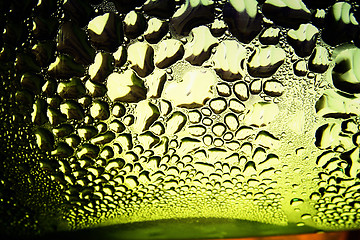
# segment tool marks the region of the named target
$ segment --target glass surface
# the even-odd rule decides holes
[[[0,121],[1,162],[0,167],[0,231],[4,236],[31,237],[46,234],[65,236],[112,234],[113,239],[151,239],[236,238],[358,229],[360,214],[360,133],[359,129],[360,99],[360,15],[358,1],[311,0],[17,0],[0,2],[0,27],[3,33],[0,39]]]

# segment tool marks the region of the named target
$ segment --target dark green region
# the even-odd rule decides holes
[[[4,240],[13,239],[19,239],[42,233],[55,231],[59,229],[59,225],[65,225],[61,220],[63,213],[62,199],[58,185],[50,179],[50,175],[45,171],[40,168],[40,161],[52,160],[50,155],[45,153],[41,153],[35,144],[35,138],[33,134],[35,126],[30,122],[33,99],[33,93],[28,91],[29,102],[16,100],[16,89],[21,89],[20,82],[20,75],[15,75],[13,63],[3,60],[0,55],[0,163],[0,239]]]
[[[120,240],[124,239],[129,240],[152,239],[216,239],[229,238],[250,237],[294,234],[313,233],[320,230],[306,226],[300,227],[295,224],[290,224],[286,226],[280,226],[255,222],[229,219],[207,218],[205,219],[191,218],[189,219],[181,219],[165,220],[142,222],[116,225],[101,227],[96,227],[83,230],[53,233],[42,236],[40,240],[50,239],[55,240],[61,239],[72,240],[84,239],[89,240],[97,239],[116,240]]]

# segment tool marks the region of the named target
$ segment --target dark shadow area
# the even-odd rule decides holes
[[[254,222],[238,220],[208,218],[210,219],[188,219],[164,220],[126,224],[122,224],[102,227],[91,228],[82,230],[62,232],[58,232],[44,235],[36,239],[45,240],[45,239],[60,240],[84,239],[91,240],[95,239],[118,240],[126,239],[127,240],[152,239],[213,239],[255,237],[264,236],[281,235],[294,234],[313,233],[319,230],[307,226],[299,227],[294,224],[286,226],[280,226]]]

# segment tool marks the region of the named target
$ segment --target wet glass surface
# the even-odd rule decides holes
[[[21,236],[35,236],[46,233],[102,227],[112,229],[125,240],[131,230],[140,234],[132,238],[201,238],[244,237],[358,229],[360,221],[360,132],[359,128],[360,100],[360,49],[359,6],[356,1],[314,0],[87,0],[17,0],[0,3],[0,27],[3,33],[0,39],[0,97],[0,143],[1,149],[0,178],[0,230],[4,235]],[[222,229],[223,234],[204,231],[213,228]],[[174,229],[166,236],[166,229]]]

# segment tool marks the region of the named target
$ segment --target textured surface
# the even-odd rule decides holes
[[[177,238],[216,237],[232,237],[360,228],[360,175],[359,168],[360,140],[359,125],[360,103],[359,42],[358,5],[352,1],[261,0],[192,0],[174,1],[152,0],[135,2],[126,0],[58,1],[39,1],[25,0],[0,3],[1,20],[0,57],[0,121],[0,144],[2,148],[0,168],[0,230],[4,235],[31,236],[48,232],[119,224],[125,229],[159,222],[165,226],[175,219],[182,219],[178,226],[189,226],[193,221],[206,224],[208,219],[219,219],[229,224],[213,223],[236,235],[208,234],[192,231]],[[237,224],[254,226],[250,231],[235,231]],[[146,234],[147,238],[157,238],[156,234]]]

